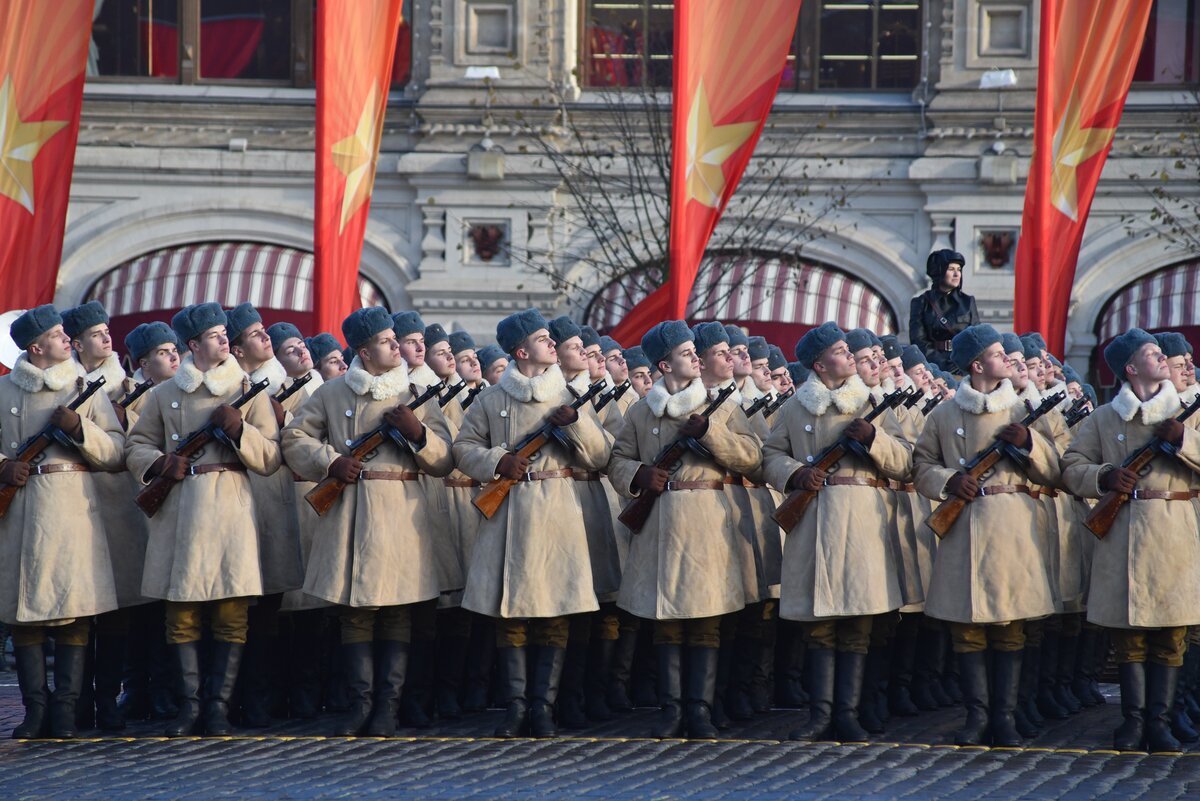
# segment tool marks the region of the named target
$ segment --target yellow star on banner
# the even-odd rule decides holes
[[[7,197],[23,206],[30,214],[34,213],[34,185],[33,162],[40,150],[48,140],[69,124],[65,121],[26,122],[21,119],[16,105],[11,76],[6,76],[0,90],[0,196]]]
[[[706,92],[702,80],[698,85],[689,114],[687,129],[687,157],[686,176],[688,197],[712,208],[719,207],[726,182],[722,167],[723,163],[752,136],[757,127],[757,122],[739,123],[717,126],[713,123]]]
[[[382,116],[377,113],[377,87],[372,87],[362,111],[353,134],[335,143],[332,148],[334,165],[346,178],[339,229],[340,234],[347,222],[370,197],[382,130]]]
[[[1052,155],[1051,204],[1074,222],[1078,222],[1077,167],[1106,148],[1114,136],[1115,128],[1080,128],[1081,107],[1078,99],[1072,95],[1065,112],[1060,127],[1055,133]]]

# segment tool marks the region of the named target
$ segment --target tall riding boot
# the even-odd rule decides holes
[[[653,641],[653,625],[644,625],[639,628],[632,666],[629,692],[631,701],[634,707],[659,707],[661,702],[658,696],[657,659],[657,651]]]
[[[429,715],[430,701],[432,693],[434,640],[421,639],[412,641],[410,648],[407,679],[400,703],[400,720],[406,726],[423,729],[431,727],[433,722]]]
[[[214,640],[210,647],[209,671],[206,677],[204,700],[204,721],[206,736],[228,736],[233,733],[228,718],[230,702],[238,676],[244,649],[242,644]]]
[[[770,711],[773,705],[775,675],[774,671],[776,642],[773,628],[767,637],[759,639],[754,661],[754,673],[750,689],[750,699],[752,708],[756,714],[762,714]],[[767,624],[775,627],[776,621],[772,620]]]
[[[130,637],[126,637],[125,666],[119,682],[123,685],[117,701],[117,709],[123,721],[144,720],[150,717],[151,711],[149,665],[149,633],[141,624],[144,618],[136,608],[131,616],[133,623]]]
[[[167,643],[163,633],[161,604],[156,604],[158,611],[154,625],[149,632],[146,647],[151,710],[151,717],[155,720],[173,720],[179,715],[178,696],[178,683],[176,673],[176,662],[171,647]]]
[[[1081,631],[1079,638],[1074,669],[1071,679],[1071,692],[1084,708],[1089,708],[1099,704],[1092,693],[1091,682],[1092,666],[1095,659],[1098,630],[1085,626]]]
[[[321,666],[324,641],[323,633],[325,618],[322,610],[306,610],[291,613],[291,628],[288,646],[290,668],[289,699],[288,703],[289,715],[292,719],[313,719],[319,714],[321,707]]]
[[[943,697],[947,703],[950,699],[945,696],[940,680],[944,664],[944,652],[941,639],[941,629],[922,624],[918,631],[916,655],[913,679],[911,685],[911,696],[914,704],[920,711],[934,711],[945,705]]]
[[[607,691],[608,679],[611,673],[611,664],[617,640],[592,638],[589,643],[588,663],[585,681],[586,714],[589,720],[600,722],[612,720],[614,716],[607,703]]]
[[[869,734],[859,722],[859,707],[862,696],[867,655],[840,651],[836,655],[834,694],[834,733],[837,740],[848,742],[866,742],[869,738]]]
[[[1185,654],[1185,663],[1183,673],[1188,679],[1187,689],[1184,693],[1186,707],[1193,724],[1200,724],[1200,699],[1198,695],[1200,691],[1200,646],[1190,647]]]
[[[1151,752],[1173,752],[1181,750],[1180,742],[1172,735],[1169,715],[1173,702],[1180,668],[1147,661],[1145,668],[1146,672],[1146,738],[1147,750]]]
[[[1180,742],[1190,744],[1200,741],[1200,732],[1197,732],[1187,711],[1186,690],[1177,685],[1169,717],[1172,733]],[[1181,678],[1186,674],[1181,668],[1179,672]]]
[[[628,712],[634,708],[630,696],[630,680],[638,636],[638,630],[621,627],[610,662],[610,668],[606,688],[606,701],[609,709],[616,712]]]
[[[717,688],[717,673],[719,657],[719,648],[692,646],[688,648],[686,702],[685,710],[687,735],[690,739],[717,739],[718,731],[712,720],[711,711]]]
[[[1037,704],[1037,692],[1041,661],[1041,644],[1025,648],[1022,663],[1022,670],[1021,687],[1018,704],[1024,712],[1024,716],[1039,733],[1045,723]]]
[[[808,704],[809,698],[804,686],[803,676],[806,651],[806,645],[802,634],[794,624],[781,624],[780,635],[776,653],[776,674],[779,678],[776,689],[776,701],[779,706],[786,708],[802,708]]]
[[[814,741],[831,739],[833,735],[832,715],[835,686],[836,655],[834,649],[820,648],[807,648],[807,657],[809,668],[809,718],[804,726],[789,733],[789,739],[794,740]]]
[[[399,707],[405,679],[409,653],[409,643],[388,640],[376,640],[374,644],[374,690],[371,715],[365,731],[365,736],[376,737],[395,737]]]
[[[1068,716],[1068,712],[1059,702],[1055,695],[1060,636],[1058,632],[1046,630],[1042,641],[1037,697],[1037,705],[1042,717],[1053,720],[1063,720]]]
[[[488,709],[493,665],[496,652],[494,623],[487,617],[473,614],[471,632],[467,653],[464,695],[462,709],[466,712],[481,712]]]
[[[916,657],[918,640],[916,636],[898,636],[893,642],[892,655],[888,680],[888,703],[890,712],[894,715],[902,717],[916,716],[920,711],[911,698],[911,688]]]
[[[964,728],[956,734],[955,743],[961,746],[973,746],[986,745],[989,728],[990,699],[989,694],[985,651],[958,654],[958,664],[967,715]]]
[[[727,692],[731,687],[736,651],[736,636],[722,636],[720,646],[717,650],[717,662],[715,684],[715,690],[710,710],[710,718],[713,724],[719,729],[726,729],[730,727],[732,720],[726,699]],[[726,624],[723,628],[723,633],[736,633],[736,629]]]
[[[1077,714],[1083,707],[1081,700],[1075,697],[1071,690],[1071,682],[1075,672],[1076,658],[1079,641],[1078,636],[1059,636],[1059,654],[1054,695],[1057,702],[1070,714]]]
[[[748,721],[754,717],[755,712],[751,699],[751,694],[757,658],[762,645],[761,638],[738,637],[733,644],[730,675],[723,698],[726,714],[734,721]]]
[[[270,702],[270,695],[273,683],[270,667],[271,656],[277,644],[276,638],[268,635],[264,628],[251,625],[247,642],[243,649],[243,662],[237,687],[241,710],[240,725],[245,728],[265,728],[271,725]]]
[[[441,636],[438,641],[437,673],[435,694],[438,717],[443,720],[456,720],[462,717],[462,709],[459,702],[459,697],[464,679],[469,638],[458,636]],[[464,611],[460,614],[470,614]]]
[[[1114,749],[1118,751],[1142,751],[1145,738],[1147,694],[1145,663],[1121,663],[1118,668],[1121,693],[1121,703],[1123,722],[1114,732]]]
[[[657,675],[659,684],[658,695],[661,701],[659,722],[651,732],[651,737],[663,739],[683,737],[682,670],[682,646],[677,644],[660,644],[655,646],[658,659]]]
[[[558,732],[554,716],[555,704],[558,698],[561,677],[564,669],[565,649],[548,646],[539,646],[531,679],[530,706],[529,713],[531,736],[539,738],[557,737]]]
[[[958,706],[964,702],[964,693],[957,656],[954,652],[948,632],[944,632],[942,637],[943,647],[943,669],[940,685],[943,691],[939,697],[939,703],[944,707]]]
[[[876,645],[871,647],[865,657],[865,662],[858,714],[858,723],[867,733],[874,734],[882,733],[885,729],[885,723],[878,714],[877,695],[887,667],[888,650],[884,647]]]
[[[558,703],[558,719],[563,729],[576,730],[587,728],[588,722],[584,709],[584,684],[587,665],[588,642],[569,641],[565,652]]]
[[[55,643],[54,688],[50,701],[50,729],[51,737],[59,739],[72,739],[78,736],[76,725],[76,705],[79,699],[84,679],[84,666],[87,648],[83,646]]]
[[[16,667],[22,702],[25,710],[23,722],[12,731],[13,739],[36,739],[45,736],[47,728],[47,711],[49,694],[47,686],[45,656],[42,644],[14,647]]]
[[[340,647],[341,666],[349,705],[345,715],[341,718],[335,727],[333,736],[342,737],[357,737],[363,730],[371,716],[374,684],[374,671],[373,642],[343,643]]]
[[[1022,737],[1015,725],[1014,712],[1016,706],[1021,674],[1022,651],[993,651],[993,673],[990,716],[992,747],[1020,747]]]
[[[1102,628],[1097,628],[1096,633],[1096,649],[1093,653],[1093,657],[1090,668],[1089,680],[1092,690],[1092,696],[1098,704],[1107,704],[1107,699],[1100,690],[1099,680],[1107,665],[1110,649],[1110,640],[1107,632]],[[1193,719],[1200,723],[1200,716]]]
[[[84,661],[81,674],[81,687],[76,706],[74,728],[78,731],[90,730],[96,728],[95,707],[94,674],[95,670],[95,633],[94,628],[90,635],[89,642],[84,648]]]
[[[96,638],[95,677],[95,699],[97,727],[103,731],[119,731],[125,729],[125,720],[118,704],[118,698],[121,688],[121,681],[124,671],[126,648],[128,639],[125,635],[99,634]]]
[[[191,736],[195,733],[201,715],[200,700],[200,642],[188,642],[169,645],[168,650],[172,653],[177,693],[177,714],[164,733],[169,737]]]
[[[500,738],[513,738],[525,735],[529,720],[529,705],[526,694],[526,647],[496,647],[495,652],[499,666],[503,701],[506,705],[505,717],[495,731],[494,736]]]

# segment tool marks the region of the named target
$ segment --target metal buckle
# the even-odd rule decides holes
[[[676,484],[679,483],[674,480],[668,480],[665,487],[665,491],[676,491]]]
[[[196,471],[196,465],[192,465],[190,464],[187,469],[186,476],[195,476],[199,474]]]
[[[535,471],[527,470],[524,475],[523,480],[526,482],[532,483],[536,479],[533,477]]]
[[[980,486],[978,492],[978,497],[986,497],[989,495],[988,491],[989,487],[985,486]]]

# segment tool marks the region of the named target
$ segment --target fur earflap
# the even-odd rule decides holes
[[[1113,408],[1125,422],[1129,422],[1140,413],[1142,424],[1149,426],[1153,426],[1169,418],[1177,416],[1181,409],[1180,396],[1170,380],[1162,382],[1156,394],[1146,401],[1139,401],[1128,383],[1124,383],[1112,403]]]
[[[379,401],[395,398],[409,389],[410,383],[407,365],[403,363],[379,376],[372,376],[364,367],[360,357],[355,356],[344,377],[347,384],[354,393],[361,396],[369,393],[372,399]]]
[[[423,391],[433,386],[441,381],[427,364],[423,364],[413,368],[409,368],[407,373],[409,382]]]
[[[253,383],[257,383],[264,379],[268,380],[268,387],[266,392],[271,395],[275,395],[283,386],[287,378],[287,374],[281,363],[277,359],[273,358],[249,375]]]
[[[971,414],[995,413],[1007,410],[1021,402],[1009,379],[1004,379],[994,391],[986,394],[978,392],[971,384],[970,380],[964,380],[960,383],[954,396],[954,402],[962,409]]]
[[[539,376],[529,378],[521,374],[515,361],[509,364],[500,378],[499,384],[505,392],[519,402],[543,402],[561,398],[567,386],[564,376],[557,365],[552,366]]]
[[[202,385],[206,387],[212,395],[219,397],[227,395],[246,380],[246,375],[235,358],[230,356],[225,361],[205,372],[201,372],[194,364],[192,355],[188,354],[184,358],[174,377],[176,384],[187,394],[193,393]]]
[[[673,395],[669,393],[662,380],[656,382],[646,396],[646,401],[652,413],[657,417],[661,418],[665,415],[673,419],[682,419],[696,411],[704,404],[707,393],[701,378],[697,378],[689,385]]]
[[[812,414],[816,416],[824,415],[832,403],[842,415],[850,414],[862,408],[870,396],[870,391],[857,375],[853,375],[840,387],[834,390],[828,389],[813,372],[809,377],[798,389],[795,396],[802,405]]]
[[[19,388],[28,393],[35,393],[46,389],[57,392],[76,382],[82,374],[82,369],[72,358],[43,370],[29,363],[27,353],[22,353],[11,372],[12,382]]]

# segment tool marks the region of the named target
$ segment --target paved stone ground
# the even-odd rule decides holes
[[[716,742],[657,741],[639,738],[649,729],[655,713],[642,709],[610,723],[554,740],[499,741],[487,737],[501,714],[496,710],[424,731],[406,730],[395,740],[323,738],[332,719],[287,723],[243,737],[160,739],[161,723],[132,724],[122,737],[62,742],[17,742],[6,738],[22,715],[13,673],[0,674],[0,766],[0,799],[149,800],[218,798],[255,799],[381,798],[452,799],[703,799],[955,799],[1200,799],[1200,754],[1130,755],[1106,751],[1119,711],[1114,703],[1086,711],[1054,726],[1026,749],[961,749],[948,745],[962,711],[946,710],[892,722],[888,733],[870,745],[792,743],[782,739],[805,713],[777,710],[726,732],[729,739]]]

